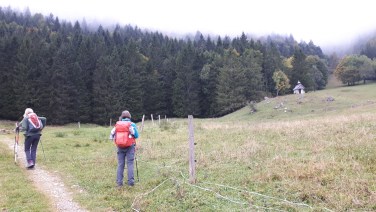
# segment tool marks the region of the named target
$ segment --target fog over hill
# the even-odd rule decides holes
[[[137,26],[144,30],[157,31],[170,36],[185,36],[189,34],[195,35],[198,30],[203,34],[215,37],[217,35],[234,37],[239,36],[243,33],[258,36],[264,36],[275,34],[293,36],[298,42],[303,41],[307,43],[311,41],[320,47],[328,54],[335,50],[341,54],[351,47],[353,43],[357,41],[359,37],[376,28],[374,21],[376,17],[374,10],[374,4],[373,0],[351,1],[344,1],[340,2],[321,0],[312,1],[308,0],[297,2],[293,0],[278,1],[270,0],[257,1],[235,0],[225,4],[206,1],[192,0],[188,2],[169,0],[158,1],[144,0],[133,1],[127,0],[120,0],[93,1],[89,2],[69,0],[62,1],[54,0],[40,0],[36,1],[20,0],[1,0],[0,7],[10,7],[22,11],[28,8],[33,13],[41,13],[45,15],[53,14],[61,19],[72,21],[85,19],[90,24],[114,25],[118,22],[120,26],[128,25]]]

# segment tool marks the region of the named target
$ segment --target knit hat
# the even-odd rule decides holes
[[[130,120],[131,116],[131,115],[129,111],[126,110],[122,112],[121,117],[122,118],[129,118]]]

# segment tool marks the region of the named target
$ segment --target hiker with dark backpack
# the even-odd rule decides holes
[[[45,124],[45,118],[39,117],[37,115],[31,108],[27,108],[23,116],[23,119],[20,126],[18,126],[20,131],[24,131],[25,141],[24,145],[27,165],[26,166],[27,169],[33,169],[35,165],[36,161],[36,157],[38,144],[40,140],[41,134],[42,129],[44,128],[43,121]]]
[[[117,171],[117,177],[116,181],[118,187],[122,187],[123,185],[125,162],[127,163],[127,170],[128,180],[127,184],[130,186],[134,186],[135,181],[134,178],[134,168],[135,152],[136,140],[139,136],[136,124],[131,121],[131,114],[126,110],[122,112],[122,113],[114,128],[111,130],[110,139],[114,141],[114,142],[117,147],[117,158],[118,162]]]

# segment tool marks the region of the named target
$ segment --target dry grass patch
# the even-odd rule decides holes
[[[238,181],[248,187],[262,191],[267,188],[274,190],[271,195],[280,196],[280,191],[288,191],[289,199],[335,210],[364,209],[376,209],[376,205],[373,201],[376,190],[376,181],[374,177],[376,173],[374,166],[376,159],[376,115],[372,113],[359,113],[344,115],[330,115],[323,117],[317,117],[301,120],[266,122],[257,123],[253,122],[226,122],[206,123],[201,126],[212,134],[219,134],[215,140],[211,140],[212,144],[210,150],[199,155],[199,164],[204,164],[201,168],[212,173],[215,169],[232,177],[231,171],[237,173]],[[218,176],[220,181],[226,177]]]

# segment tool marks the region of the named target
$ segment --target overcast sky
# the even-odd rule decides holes
[[[23,11],[27,6],[33,14],[38,12],[48,16],[51,12],[61,20],[82,21],[84,16],[88,23],[94,20],[108,23],[108,21],[122,25],[130,24],[145,29],[163,32],[175,32],[181,34],[194,34],[197,30],[204,34],[240,36],[242,32],[251,34],[262,35],[274,33],[284,35],[292,34],[297,41],[303,40],[307,42],[311,40],[317,45],[323,46],[330,45],[347,44],[366,32],[376,31],[376,0],[345,0],[341,1],[327,0],[205,0],[72,0],[0,0],[0,6],[4,7],[8,6]]]

